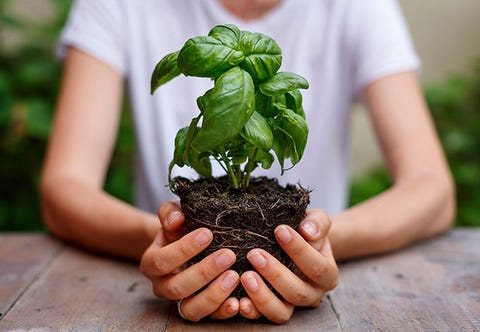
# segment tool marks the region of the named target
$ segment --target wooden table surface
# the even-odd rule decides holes
[[[0,331],[196,331],[230,331],[235,330],[266,331],[480,331],[480,229],[456,229],[443,236],[435,238],[393,254],[348,262],[340,265],[340,282],[338,287],[327,295],[319,308],[297,310],[289,323],[279,325],[235,319],[224,322],[203,321],[195,324],[185,322],[180,318],[171,302],[155,298],[152,294],[150,284],[140,273],[136,265],[86,253],[57,241],[44,234],[0,233]]]

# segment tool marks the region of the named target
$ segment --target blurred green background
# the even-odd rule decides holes
[[[61,65],[54,57],[53,51],[60,30],[64,23],[71,1],[63,0],[47,0],[50,12],[45,15],[47,19],[42,20],[28,19],[10,9],[12,0],[0,0],[0,230],[43,230],[38,193],[38,181],[61,77]],[[425,86],[425,95],[431,110],[457,186],[458,210],[456,225],[467,226],[480,226],[480,61],[476,61],[468,74],[455,75],[438,83],[430,83]],[[124,200],[132,202],[132,160],[134,152],[134,139],[128,107],[124,106],[120,132],[117,141],[116,149],[108,175],[106,185],[107,191]],[[386,170],[382,166],[354,179],[351,189],[350,205],[362,201],[387,188],[390,183]]]

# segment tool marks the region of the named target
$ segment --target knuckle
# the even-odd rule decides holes
[[[154,295],[160,298],[168,298],[165,293],[165,292],[162,281],[160,280],[153,280],[152,283],[152,291]]]
[[[300,243],[292,247],[291,252],[291,256],[294,257],[300,257],[304,255],[305,254],[306,246],[302,244],[304,243]]]
[[[182,308],[182,313],[185,319],[189,321],[196,322],[197,322],[202,318],[193,314],[188,310]]]
[[[338,281],[338,277],[334,277],[336,278],[333,278],[326,288],[327,290],[331,290],[335,289],[338,285],[339,279]]]
[[[328,266],[325,264],[317,264],[312,266],[312,271],[311,273],[312,277],[315,281],[322,280],[328,272]]]
[[[162,298],[163,296],[163,294],[157,284],[155,283],[156,282],[152,283],[152,291],[155,296]]]
[[[283,277],[280,271],[276,269],[269,269],[271,270],[265,271],[263,273],[264,278],[268,280],[271,283],[276,283],[277,280],[281,280],[282,276]]]
[[[207,304],[208,302],[208,306],[216,306],[220,304],[220,300],[219,298],[220,292],[206,292],[205,296],[205,300]]]
[[[283,324],[289,321],[292,315],[290,312],[286,311],[281,311],[277,313],[276,317],[272,319],[272,323],[273,322],[277,324]]]
[[[204,282],[208,282],[212,280],[216,275],[216,270],[211,268],[209,267],[211,266],[203,266],[198,270],[199,276]]]
[[[289,302],[298,306],[305,305],[309,300],[309,295],[305,288],[301,287],[303,288],[296,288],[290,302],[289,300]]]
[[[315,298],[310,306],[313,308],[317,308],[322,304],[323,300],[321,296],[319,296]]]
[[[179,249],[180,254],[183,259],[190,259],[192,255],[192,246],[187,244],[183,242],[179,245],[178,251]]]
[[[170,273],[168,264],[164,258],[160,256],[154,256],[153,259],[153,266],[156,272],[160,275],[164,275]]]
[[[173,282],[167,282],[165,285],[165,294],[164,296],[171,300],[179,300],[185,297],[185,295],[181,288],[179,287],[177,283]]]

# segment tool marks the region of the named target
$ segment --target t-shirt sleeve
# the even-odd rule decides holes
[[[408,28],[399,5],[396,0],[356,0],[349,2],[351,7],[348,15],[347,32],[352,53],[353,61],[354,90],[359,92],[367,85],[375,80],[393,73],[412,70],[417,71],[420,67],[420,61],[415,50]]]
[[[125,75],[126,68],[125,51],[122,29],[122,12],[118,1],[114,0],[76,0],[73,4],[67,21],[60,36],[56,51],[58,56],[62,58],[66,56],[67,47],[74,47],[92,56],[108,65],[121,74]]]

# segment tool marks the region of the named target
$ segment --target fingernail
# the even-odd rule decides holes
[[[230,252],[223,252],[215,258],[215,261],[218,266],[222,268],[225,268],[229,266],[234,262],[234,258]]]
[[[259,285],[255,277],[251,275],[246,275],[244,280],[244,284],[248,290],[252,291],[256,291],[258,289]]]
[[[169,225],[176,221],[181,215],[182,214],[178,211],[174,211],[170,213],[167,218],[167,224]]]
[[[309,220],[305,220],[301,225],[301,228],[308,234],[313,237],[317,235],[318,231],[316,224]]]
[[[249,255],[247,255],[247,257],[254,266],[258,268],[263,268],[267,263],[266,259],[258,252],[256,251]]]
[[[200,247],[202,247],[206,245],[210,242],[211,238],[211,236],[208,232],[204,231],[201,231],[200,233],[196,235],[195,240],[195,244]]]
[[[228,290],[232,289],[235,285],[238,279],[238,275],[234,273],[227,273],[223,278],[221,284],[221,286],[224,290]]]
[[[284,226],[279,226],[276,231],[275,233],[279,241],[285,243],[289,242],[291,239],[291,235],[287,228]]]

